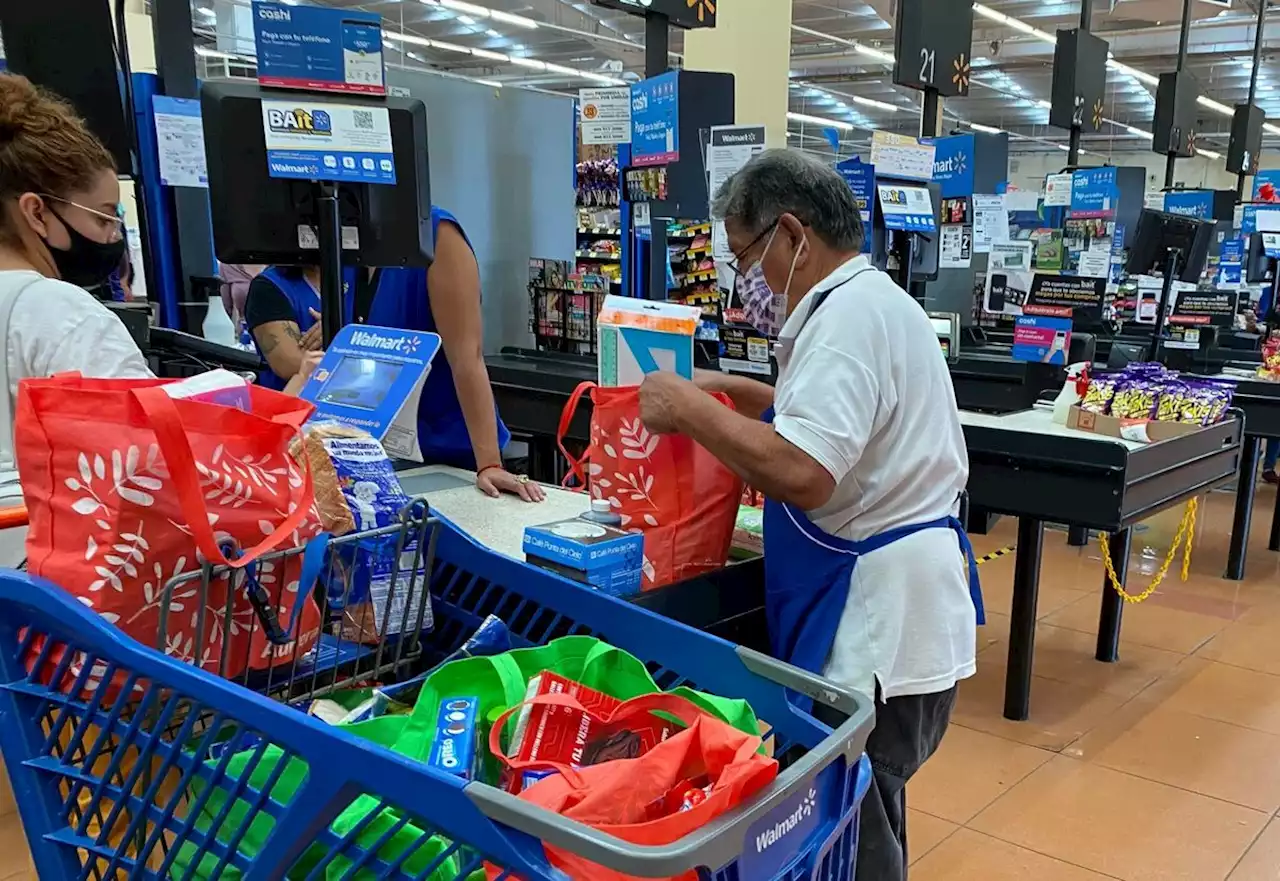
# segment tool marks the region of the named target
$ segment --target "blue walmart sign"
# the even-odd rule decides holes
[[[933,139],[935,150],[933,181],[940,184],[942,198],[958,198],[973,195],[975,180],[974,174],[976,137],[970,134]]]

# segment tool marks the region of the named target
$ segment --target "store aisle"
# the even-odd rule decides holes
[[[1222,579],[1233,496],[1215,492],[1202,503],[1190,577],[1181,583],[1175,565],[1158,592],[1142,605],[1125,607],[1120,663],[1106,666],[1092,660],[1103,575],[1096,541],[1084,549],[1069,548],[1061,532],[1046,535],[1030,722],[1014,723],[1001,718],[1013,557],[1006,555],[981,566],[990,622],[979,634],[979,674],[961,686],[956,716],[940,751],[909,786],[912,881],[1001,881],[1034,877],[1041,881],[1174,881],[1278,881],[1280,872],[1280,556],[1265,549],[1274,494],[1261,487],[1255,509],[1248,578],[1240,584]],[[1171,511],[1153,520],[1134,538],[1129,591],[1144,588],[1162,561],[1180,516]],[[1013,543],[1014,524],[1002,522],[992,535],[973,537],[979,555]]]

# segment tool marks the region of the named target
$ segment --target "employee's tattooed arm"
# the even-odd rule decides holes
[[[253,335],[263,356],[275,374],[286,381],[297,373],[303,361],[304,349],[302,342],[302,334],[297,324],[292,321],[271,321],[254,328]]]

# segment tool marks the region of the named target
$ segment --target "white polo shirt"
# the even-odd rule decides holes
[[[933,329],[922,307],[862,255],[843,264],[805,296],[780,331],[780,375],[775,394],[775,430],[822,465],[837,483],[827,505],[808,514],[818,526],[833,535],[857,541],[896,528],[953,515],[968,475],[967,454],[950,375]],[[874,696],[877,683],[884,698],[940,692],[975,673],[976,616],[968,585],[968,569],[954,531],[934,528],[909,536],[859,558],[824,676]],[[817,293],[846,281],[829,295],[812,320],[806,320]],[[786,561],[773,559],[770,566],[786,566]]]

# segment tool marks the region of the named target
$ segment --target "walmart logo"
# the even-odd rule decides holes
[[[403,353],[407,355],[412,355],[416,353],[420,345],[420,339],[415,336],[405,338],[402,342],[400,348]]]
[[[714,17],[716,11],[715,0],[686,0],[687,9],[696,9],[699,23],[706,20],[705,16],[709,14]]]
[[[757,848],[757,853],[762,853],[782,840],[796,829],[805,820],[811,817],[816,808],[817,791],[811,787],[794,812],[781,820],[773,826],[756,835],[755,843]]]
[[[964,174],[967,168],[967,156],[963,153],[957,153],[943,160],[935,161],[934,168],[934,178],[947,177]]]
[[[309,110],[300,107],[287,110],[269,108],[267,112],[268,124],[271,131],[289,134],[328,136],[332,135],[332,123],[329,113],[323,110]]]

